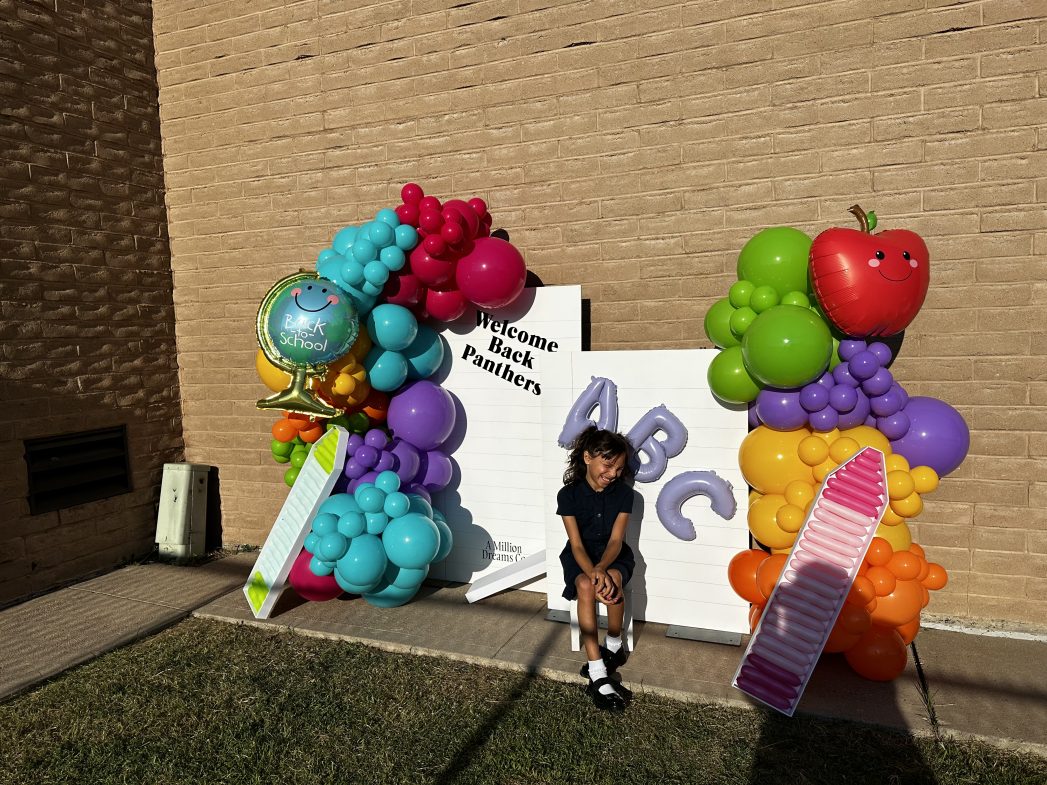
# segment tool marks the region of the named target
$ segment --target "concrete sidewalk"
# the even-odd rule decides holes
[[[577,672],[583,655],[569,651],[568,625],[547,621],[544,594],[514,590],[468,605],[462,585],[426,585],[412,603],[399,608],[378,609],[357,598],[307,604],[286,591],[269,621],[255,622],[240,589],[257,554],[243,553],[193,568],[151,564],[128,567],[0,612],[0,697],[11,695],[77,664],[163,628],[189,615],[359,642],[389,650],[444,656],[491,666],[537,672],[555,679],[583,684]],[[1047,643],[926,629],[917,637],[917,648],[940,733],[973,736],[1047,755]],[[748,699],[729,685],[743,649],[665,637],[665,625],[637,623],[635,652],[621,674],[629,687],[687,700],[721,701],[748,706]],[[824,657],[811,679],[798,709],[801,713],[866,722],[927,734],[935,732],[911,656],[906,673],[890,684],[868,682],[852,672],[840,656]]]

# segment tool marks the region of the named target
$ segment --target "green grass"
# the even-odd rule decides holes
[[[410,785],[417,783],[760,783],[900,783],[1047,783],[1047,760],[1010,753],[990,746],[919,739],[863,725],[798,718],[789,720],[765,713],[638,695],[624,716],[598,713],[578,686],[436,658],[385,653],[362,646],[192,619],[149,639],[100,658],[0,706],[0,782],[39,785],[54,783],[264,783],[268,785],[379,783]]]

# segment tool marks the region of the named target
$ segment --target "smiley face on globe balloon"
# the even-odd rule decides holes
[[[348,295],[332,282],[318,278],[315,274],[301,273],[281,280],[265,298],[259,322],[259,340],[267,354],[274,353],[283,361],[294,366],[321,366],[344,355],[359,335],[358,314]]]
[[[904,330],[915,317],[923,303],[929,287],[929,251],[919,234],[905,230],[892,230],[870,234],[875,225],[875,214],[866,214],[856,205],[850,209],[859,220],[862,229],[832,228],[815,237],[810,253],[810,272],[813,289],[826,317],[845,335],[861,338],[890,336]]]

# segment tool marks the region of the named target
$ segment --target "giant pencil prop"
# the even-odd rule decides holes
[[[883,453],[867,447],[827,476],[814,501],[735,675],[732,686],[788,716],[792,716],[840,612],[881,519],[889,502]]]

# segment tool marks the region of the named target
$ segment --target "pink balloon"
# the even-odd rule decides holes
[[[319,602],[327,601],[340,596],[343,592],[333,576],[316,576],[309,568],[309,564],[312,557],[304,548],[294,561],[288,576],[288,582],[295,591],[305,600]]]
[[[410,273],[392,273],[384,288],[383,294],[387,302],[408,307],[418,305],[424,297],[424,288],[416,276]]]
[[[523,290],[527,272],[523,257],[512,244],[497,238],[483,237],[476,240],[472,252],[462,257],[458,262],[456,276],[458,287],[466,299],[483,308],[498,308],[509,304],[515,300]]]
[[[475,237],[479,228],[481,215],[467,203],[460,200],[450,200],[443,205],[445,213],[449,210],[453,210],[460,215],[465,225],[466,233],[469,237]]]
[[[406,204],[416,205],[423,198],[424,194],[423,190],[420,185],[413,183],[406,183],[401,190],[401,199]]]
[[[422,285],[433,287],[444,286],[453,282],[455,271],[455,261],[435,258],[428,253],[422,244],[414,248],[410,255],[410,270]]]
[[[425,308],[428,314],[433,318],[439,321],[452,321],[462,316],[467,306],[467,302],[462,293],[456,290],[441,291],[430,288],[426,293]]]
[[[411,225],[417,229],[419,217],[419,212],[416,204],[401,204],[394,210],[402,224]]]

